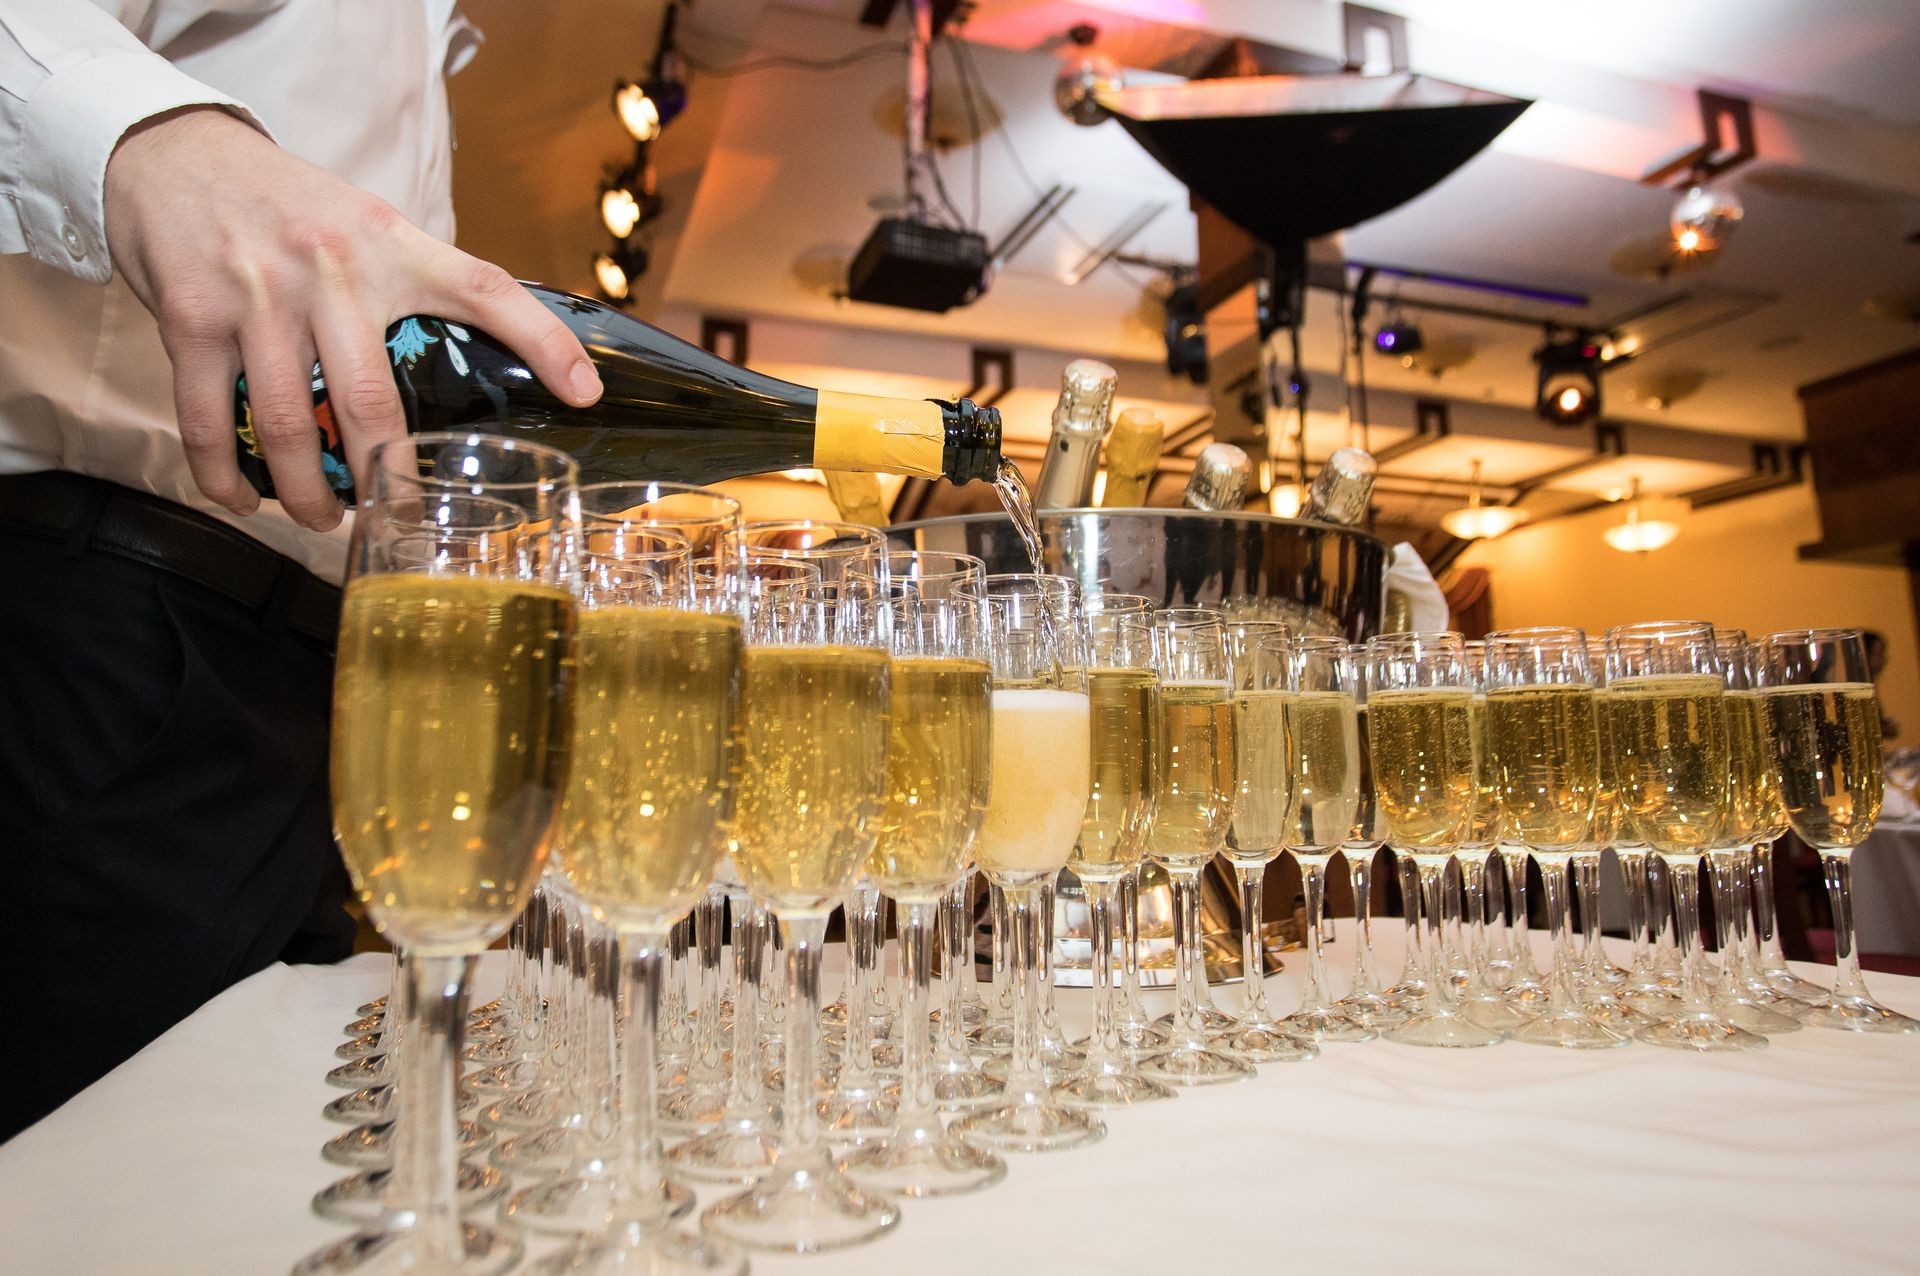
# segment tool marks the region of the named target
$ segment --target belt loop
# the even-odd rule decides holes
[[[82,488],[64,535],[64,554],[69,559],[78,559],[85,553],[108,506],[112,489],[104,485],[88,483]]]
[[[303,571],[293,561],[283,556],[279,559],[274,583],[268,598],[260,610],[259,623],[267,633],[278,633],[285,627]]]

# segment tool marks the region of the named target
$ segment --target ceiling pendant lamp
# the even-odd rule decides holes
[[[1625,521],[1605,529],[1602,536],[1608,545],[1621,552],[1645,554],[1663,548],[1677,538],[1681,529],[1678,520],[1660,515],[1670,512],[1671,502],[1652,503],[1640,496],[1640,479],[1634,478],[1626,501],[1627,509]]]
[[[1511,506],[1487,505],[1483,503],[1481,480],[1482,462],[1476,458],[1472,464],[1472,483],[1468,505],[1449,511],[1440,518],[1441,525],[1448,533],[1462,540],[1470,540],[1499,537],[1527,520],[1527,512]]]

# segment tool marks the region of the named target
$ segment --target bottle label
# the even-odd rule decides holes
[[[823,470],[880,472],[936,478],[941,477],[946,432],[940,407],[932,401],[899,399],[821,390],[817,397],[813,465]]]

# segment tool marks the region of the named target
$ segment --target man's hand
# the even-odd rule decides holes
[[[280,501],[294,519],[314,531],[336,527],[343,514],[322,473],[308,374],[316,356],[325,369],[332,408],[357,485],[368,491],[368,457],[375,445],[404,434],[404,418],[383,339],[388,325],[409,314],[430,314],[481,327],[521,355],[550,391],[578,407],[594,402],[602,390],[597,374],[574,336],[506,272],[424,234],[384,201],[283,150],[243,122],[221,110],[200,108],[158,118],[129,131],[110,158],[105,185],[106,232],[114,264],[155,317],[172,363],[180,433],[195,483],[206,496],[241,515],[258,508],[259,499],[235,461],[233,386],[245,368],[254,422]]]

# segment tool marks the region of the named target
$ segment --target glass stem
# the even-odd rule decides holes
[[[1869,1000],[1860,967],[1851,904],[1850,879],[1850,852],[1836,852],[1820,847],[1820,855],[1831,906],[1835,944],[1835,981],[1830,998],[1832,1004],[1847,1000]]]
[[[1487,927],[1487,951],[1489,964],[1510,962],[1511,958],[1510,932],[1505,909],[1504,872],[1499,870],[1500,861],[1496,850],[1482,862],[1481,876],[1484,894],[1483,919]],[[1491,865],[1495,871],[1488,871]]]
[[[1706,862],[1714,909],[1713,928],[1718,965],[1717,973],[1711,966],[1706,971],[1711,983],[1716,977],[1724,985],[1733,976],[1732,939],[1733,933],[1731,887],[1727,853],[1716,848],[1707,855]]]
[[[1745,984],[1758,978],[1758,951],[1753,922],[1751,848],[1741,847],[1729,857],[1733,896],[1732,914],[1734,923],[1736,968],[1740,981]]]
[[[1039,982],[1041,1007],[1041,1021],[1044,1027],[1058,1035],[1055,1002],[1055,987],[1053,979],[1054,949],[1054,927],[1057,877],[1050,875],[1041,882],[1041,894],[1038,913],[1040,966]]]
[[[456,1178],[458,1170],[455,1086],[460,1068],[461,1037],[466,1015],[466,991],[476,958],[470,955],[421,956],[408,952],[401,959],[401,977],[405,981],[406,1061],[398,1079],[396,1096],[406,1117],[396,1123],[393,1182],[400,1188],[402,1202],[413,1214],[411,1253],[414,1267],[425,1270],[455,1270],[464,1259],[464,1239],[456,1201]]]
[[[907,968],[907,998],[899,1024],[903,1070],[897,1129],[903,1134],[910,1131],[938,1132],[941,1128],[937,1113],[928,1051],[931,984],[931,945],[937,900],[904,900],[900,939]]]
[[[1507,851],[1500,852],[1505,867],[1509,911],[1511,916],[1510,937],[1516,976],[1533,978],[1539,975],[1532,948],[1528,874],[1529,854],[1523,850]]]
[[[991,978],[995,993],[994,1003],[1001,1014],[1010,1011],[1014,993],[1011,986],[1010,957],[1013,938],[1011,920],[1004,888],[993,883],[990,887],[990,907],[993,937]]]
[[[1355,847],[1347,850],[1343,857],[1347,864],[1354,901],[1355,935],[1355,952],[1352,994],[1371,994],[1378,991],[1378,978],[1371,938],[1371,874],[1377,847]]]
[[[784,1098],[779,1161],[794,1173],[802,1172],[819,1157],[820,1121],[815,1098],[816,1071],[814,1026],[819,1018],[819,971],[827,919],[823,916],[807,915],[778,921],[787,952],[788,1026],[784,1041]]]
[[[870,992],[877,962],[877,935],[880,897],[877,890],[862,883],[854,889],[845,917],[851,962],[845,994],[845,1048],[842,1088],[865,1088],[870,1083],[873,1071],[871,1005]]]
[[[1554,959],[1549,981],[1550,1004],[1555,1012],[1571,1011],[1574,1003],[1574,971],[1576,962],[1568,914],[1568,880],[1570,863],[1567,857],[1538,859],[1546,901],[1546,910],[1554,951]]]
[[[1663,856],[1650,859],[1648,865],[1649,900],[1656,968],[1665,966],[1675,960],[1676,947],[1675,930],[1676,921],[1670,862]]]
[[[601,927],[590,942],[590,979],[587,997],[588,1021],[582,1085],[586,1096],[587,1128],[599,1145],[616,1154],[620,1127],[619,1099],[620,1069],[624,1051],[621,1029],[624,965],[618,935]]]
[[[1121,1048],[1117,1027],[1117,993],[1114,954],[1114,916],[1119,884],[1113,880],[1083,881],[1090,912],[1094,990],[1093,1025],[1088,1041],[1087,1064],[1088,1072],[1097,1072],[1120,1061]]]
[[[1139,954],[1139,898],[1140,868],[1136,866],[1120,880],[1121,967],[1122,989],[1125,1009],[1131,1018],[1140,1003]]]
[[[715,888],[710,888],[695,906],[693,920],[695,950],[697,959],[696,980],[698,1003],[695,1044],[695,1067],[710,1082],[719,1077],[724,1069],[720,1028],[723,985],[724,896]]]
[[[1321,941],[1320,922],[1324,912],[1324,872],[1328,857],[1319,855],[1302,855],[1296,852],[1295,857],[1300,867],[1305,915],[1305,938],[1308,961],[1307,978],[1301,1009],[1302,1014],[1326,1010],[1327,999],[1323,947]]]
[[[1779,933],[1775,892],[1773,882],[1774,868],[1773,845],[1767,841],[1753,846],[1752,867],[1752,891],[1755,925],[1760,947],[1762,970],[1767,973],[1787,973],[1783,944]]]
[[[1040,1047],[1039,949],[1041,929],[1039,911],[1042,892],[1039,882],[1005,886],[1003,892],[1010,925],[1010,950],[1008,954],[1013,974],[1012,1045],[1006,1091],[1020,1102],[1039,1102],[1047,1092]]]
[[[732,897],[734,965],[736,979],[732,1041],[733,1060],[728,1106],[736,1115],[757,1112],[762,1106],[762,1069],[758,1066],[762,935],[765,925],[765,914],[742,895]]]
[[[1449,1015],[1455,1013],[1456,997],[1445,949],[1443,930],[1447,891],[1446,869],[1449,861],[1443,859],[1437,863],[1429,861],[1416,861],[1420,883],[1423,888],[1425,907],[1429,921],[1427,931],[1430,956],[1428,1002],[1426,1009],[1427,1015]]]
[[[1264,984],[1264,881],[1265,865],[1236,865],[1242,916],[1242,973],[1245,1002],[1244,1022],[1250,1026],[1265,1023],[1270,1019]]]
[[[1598,854],[1577,856],[1572,863],[1573,880],[1577,903],[1581,936],[1580,952],[1583,967],[1596,976],[1606,965],[1600,942],[1599,913],[1599,858]]]
[[[1198,896],[1198,869],[1170,866],[1166,869],[1173,888],[1176,968],[1176,1023],[1191,1038],[1197,1041],[1204,1038],[1205,1032],[1199,1017],[1198,981],[1204,978],[1203,954],[1200,948]]]
[[[1689,1018],[1712,1018],[1707,986],[1699,959],[1700,925],[1698,906],[1698,858],[1690,855],[1662,856],[1669,881],[1674,914],[1678,954],[1681,970],[1684,1013]]]
[[[685,1054],[692,1044],[686,1016],[685,976],[692,923],[684,917],[669,931],[668,944],[669,961],[666,969],[661,1011],[666,1040],[680,1053]]]
[[[1469,975],[1475,985],[1483,983],[1488,972],[1487,959],[1489,955],[1485,904],[1486,858],[1478,856],[1462,856],[1458,860],[1462,881],[1463,907],[1466,920],[1464,941]]]
[[[972,881],[969,875],[954,884],[942,901],[945,947],[942,976],[943,986],[943,1006],[940,1024],[945,1054],[965,1058],[969,1052],[966,1038],[965,1009],[967,984],[975,978],[971,903]]]
[[[1616,853],[1622,865],[1625,887],[1628,928],[1633,945],[1632,964],[1636,972],[1645,970],[1652,949],[1648,935],[1647,878],[1647,852],[1616,848]]]
[[[620,1172],[614,1177],[613,1221],[629,1225],[643,1225],[658,1219],[667,1186],[654,1124],[655,1114],[661,944],[664,938],[660,932],[624,932],[619,937],[621,997],[625,1007],[621,1046],[619,1122]]]
[[[1406,957],[1403,966],[1401,982],[1413,984],[1425,983],[1430,959],[1421,918],[1421,891],[1419,869],[1414,857],[1395,851],[1395,860],[1401,887],[1406,938]]]

